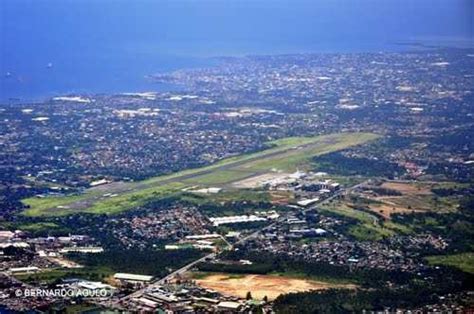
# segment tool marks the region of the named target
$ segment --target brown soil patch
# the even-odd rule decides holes
[[[66,268],[81,268],[83,267],[79,264],[73,261],[60,257],[47,257],[48,260],[59,265],[60,266]]]
[[[380,187],[387,189],[399,191],[402,195],[398,196],[381,195],[379,196],[363,196],[369,199],[374,200],[379,202],[379,204],[370,204],[369,207],[370,210],[383,216],[388,219],[394,214],[408,214],[412,212],[425,212],[430,211],[445,212],[455,209],[456,204],[448,201],[442,202],[434,196],[431,190],[437,184],[424,182],[422,183],[386,182],[385,182]]]
[[[217,274],[208,276],[203,279],[196,280],[197,283],[203,287],[217,291],[226,295],[230,295],[245,298],[249,290],[253,298],[262,300],[265,295],[270,300],[276,299],[279,295],[294,292],[300,292],[314,290],[322,290],[332,288],[348,288],[353,289],[356,285],[341,285],[309,280],[285,277],[273,275],[255,275],[231,276],[224,274]]]
[[[410,183],[387,182],[386,182],[381,185],[382,188],[385,188],[395,190],[401,192],[402,194],[421,195],[430,195],[432,194],[431,190],[429,186],[423,186],[418,184]]]
[[[285,205],[289,203],[291,196],[292,195],[288,192],[284,191],[271,191],[270,194],[272,204],[283,205]]]
[[[381,215],[387,219],[390,219],[390,216],[394,214],[403,214],[420,211],[421,210],[417,210],[409,209],[405,207],[396,206],[392,206],[388,204],[382,204],[378,205],[370,205],[369,209],[374,212]]]

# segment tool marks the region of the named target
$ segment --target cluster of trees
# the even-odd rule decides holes
[[[259,264],[245,265],[234,263],[200,263],[197,267],[199,271],[212,272],[220,272],[238,274],[267,274],[273,271],[273,268],[271,264]]]
[[[428,147],[431,151],[442,152],[447,152],[450,154],[459,154],[464,155],[465,158],[469,158],[469,153],[472,152],[472,146],[474,135],[474,131],[471,129],[460,129],[440,136],[431,140]],[[450,180],[462,182],[472,182],[474,178],[474,171],[473,166],[462,163],[454,163],[446,161],[438,161],[440,162],[430,163],[427,172],[428,174],[441,175]]]
[[[340,152],[333,152],[335,153],[326,154],[313,159],[317,165],[318,171],[324,171],[332,174],[347,175],[380,176],[391,178],[404,173],[404,169],[396,164],[380,159],[356,158],[350,158],[345,156]]]
[[[428,270],[423,276],[409,275],[412,277],[403,285],[397,285],[394,287],[386,285],[381,285],[375,286],[370,289],[360,289],[355,290],[339,289],[332,289],[324,291],[294,293],[280,296],[276,299],[274,304],[276,312],[281,313],[339,313],[383,310],[387,308],[396,309],[415,309],[428,304],[435,304],[439,302],[439,296],[450,294],[455,294],[462,291],[471,291],[474,287],[474,276],[454,269],[442,267],[441,269],[435,270]],[[460,300],[460,305],[469,305],[466,301]]]
[[[455,253],[472,251],[474,247],[472,240],[474,236],[474,197],[467,196],[461,200],[459,210],[452,213],[443,213],[429,212],[425,213],[397,214],[392,216],[392,221],[410,225],[416,233],[429,233],[443,237],[445,239],[449,240],[449,244],[446,253]],[[422,252],[426,255],[432,254],[435,252]]]
[[[165,276],[170,270],[179,268],[190,262],[203,256],[202,252],[191,249],[185,249],[172,251],[160,250],[139,250],[132,249],[128,250],[111,250],[96,254],[91,254],[69,253],[68,257],[83,265],[95,267],[107,267],[116,272],[126,272],[150,275],[161,277]]]
[[[356,282],[362,286],[375,287],[383,285],[388,281],[399,284],[406,284],[411,278],[411,274],[396,271],[388,272],[375,269],[357,269],[342,265],[332,265],[327,263],[310,261],[294,258],[284,254],[278,255],[264,252],[242,250],[228,252],[222,257],[227,260],[234,261],[233,263],[202,263],[198,265],[198,270],[211,272],[242,273],[267,274],[276,272],[281,273],[298,273],[310,277],[337,279],[347,281]],[[246,259],[252,261],[253,265],[243,265],[236,262],[242,259]]]
[[[252,261],[253,265],[243,265],[236,263],[205,263],[198,265],[199,270],[234,273],[251,273],[266,274],[276,272],[300,273],[310,278],[323,278],[345,280],[355,282],[360,286],[357,290],[341,289],[334,289],[317,292],[307,292],[282,295],[275,300],[275,310],[279,313],[329,313],[360,312],[364,310],[381,310],[387,307],[398,308],[413,308],[418,306],[437,302],[439,295],[467,290],[471,290],[474,286],[474,276],[454,269],[443,267],[439,269],[427,269],[421,275],[403,272],[388,272],[375,269],[352,269],[348,266],[332,265],[325,263],[311,262],[286,256],[245,250],[228,252],[222,257],[230,261],[237,261],[241,259],[247,259]]]
[[[470,195],[474,194],[474,187],[472,184],[471,186],[465,187],[445,188],[433,188],[432,191],[435,194],[440,197],[445,197],[463,195]]]
[[[460,211],[466,215],[470,216],[474,215],[474,195],[469,195],[465,197],[460,201],[460,208],[459,206]]]
[[[447,162],[442,162],[430,163],[426,171],[427,174],[434,175],[439,175],[443,178],[449,180],[460,182],[472,182],[474,179],[474,171],[473,166],[462,163],[453,163],[446,161]]]
[[[455,131],[451,133],[444,134],[432,140],[430,144],[430,148],[434,150],[438,150],[442,149],[450,152],[463,153],[470,151],[472,151],[472,144],[474,141],[474,131],[471,129],[461,129]]]
[[[277,313],[296,313],[300,314],[311,313],[360,313],[364,311],[382,311],[389,308],[393,311],[395,309],[416,309],[428,304],[435,304],[440,301],[436,290],[431,287],[420,284],[405,288],[397,289],[384,288],[380,289],[363,290],[331,289],[319,292],[305,292],[288,294],[279,296],[275,301],[274,308]]]
[[[370,190],[377,194],[381,196],[401,196],[402,194],[402,193],[396,190],[381,187],[371,186],[369,187],[363,187],[364,190]]]
[[[4,167],[0,173],[0,215],[4,218],[9,218],[16,212],[24,207],[20,200],[26,198],[39,194],[48,192],[50,188],[35,186],[26,187],[30,185],[24,178],[17,176],[14,169],[10,167]]]

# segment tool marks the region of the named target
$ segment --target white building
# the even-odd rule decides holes
[[[304,199],[297,202],[297,203],[299,206],[306,207],[311,205],[319,201],[321,199],[317,198],[314,198],[310,199]]]
[[[219,217],[209,218],[209,220],[214,224],[212,225],[217,226],[225,224],[241,223],[252,222],[261,221],[265,221],[268,219],[261,217],[259,217],[255,215],[242,215],[240,216],[235,216]]]
[[[13,274],[22,273],[35,273],[39,271],[40,270],[38,267],[30,266],[28,267],[23,267],[11,268],[10,267],[9,272]]]
[[[134,283],[141,283],[150,282],[153,278],[153,276],[145,275],[134,274],[126,273],[117,273],[115,274],[114,275],[114,279]]]

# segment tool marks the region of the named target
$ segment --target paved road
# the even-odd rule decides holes
[[[341,194],[349,192],[367,183],[367,181],[365,181],[346,189],[342,189],[338,191],[328,198],[322,200],[313,205],[307,209],[306,209],[302,212],[307,212],[316,208],[321,205],[331,201],[336,198],[340,196]],[[282,222],[287,218],[286,214],[285,216],[281,216],[275,221],[269,225],[266,226],[261,229],[258,230],[236,242],[234,245],[243,243],[248,240],[258,235],[262,232],[266,230],[271,228],[277,224]]]
[[[204,261],[213,259],[218,255],[215,253],[211,253],[197,260],[190,263],[175,271],[164,277],[156,282],[156,285],[164,284],[165,283],[171,279],[178,275],[182,275],[183,274],[189,270],[197,264]]]
[[[188,271],[196,265],[201,262],[208,260],[212,260],[218,257],[219,253],[211,253],[190,263],[175,271],[160,279],[155,281],[146,287],[135,292],[123,298],[122,301],[124,301],[141,296],[145,292],[161,285],[178,275],[181,275]],[[283,222],[287,217],[289,215],[282,215],[276,220],[270,224],[250,234],[236,242],[233,246],[244,243],[250,239],[255,237],[264,231],[271,228],[279,223]],[[367,183],[367,181],[365,181],[346,189],[342,189],[330,197],[320,201],[316,204],[305,210],[305,212],[313,209],[321,205],[331,201],[342,194],[349,192]]]
[[[184,266],[183,267],[152,283],[146,287],[135,292],[123,298],[121,301],[124,301],[141,296],[145,292],[161,285],[178,275],[181,275],[188,271],[196,265],[201,262],[208,260],[212,260],[218,257],[219,253],[211,253]],[[244,243],[250,239],[255,237],[264,231],[271,228],[287,219],[287,215],[282,215],[276,220],[270,224],[250,234],[236,242],[233,246]],[[315,208],[321,205],[331,201],[339,196],[344,193],[347,193],[367,183],[367,181],[365,181],[346,189],[342,189],[330,197],[320,201],[316,204],[305,210],[306,212]]]
[[[204,261],[208,259],[213,259],[216,257],[216,253],[210,253],[190,263],[171,273],[166,276],[151,283],[147,286],[143,288],[138,290],[131,294],[126,296],[120,300],[121,302],[125,301],[142,296],[145,292],[150,291],[154,288],[156,288],[162,285],[171,279],[178,275],[182,275],[193,267],[197,264]]]

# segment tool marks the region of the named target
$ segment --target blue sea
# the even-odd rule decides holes
[[[237,56],[251,54],[303,53],[312,52],[363,52],[408,50],[414,47],[395,44],[401,42],[421,43],[446,46],[473,46],[474,1],[466,0],[360,0],[356,1],[344,0],[134,0],[0,0],[0,102],[39,100],[57,95],[80,93],[88,94],[168,90],[176,87],[156,84],[146,79],[146,75],[186,68],[210,66],[215,63],[214,56]]]

